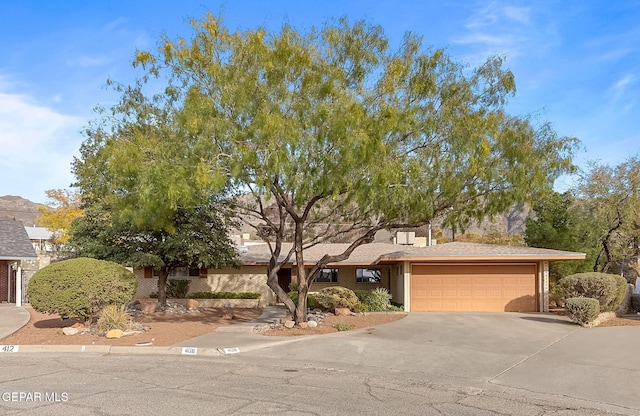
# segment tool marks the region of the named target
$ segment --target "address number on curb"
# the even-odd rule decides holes
[[[5,353],[17,353],[19,350],[19,346],[17,345],[0,345],[0,352]]]
[[[182,355],[197,355],[197,348],[191,347],[183,347],[182,350]]]

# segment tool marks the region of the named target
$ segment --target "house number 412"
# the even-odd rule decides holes
[[[19,348],[19,346],[17,345],[0,345],[0,352],[9,353],[14,353],[18,352]]]

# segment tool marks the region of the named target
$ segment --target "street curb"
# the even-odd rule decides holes
[[[297,342],[307,339],[313,338],[316,336],[306,336],[268,342],[263,342],[258,344],[228,348],[181,346],[156,347],[152,346],[122,346],[100,345],[15,345],[16,348],[13,354],[25,353],[71,353],[90,354],[113,355],[172,355],[209,356],[225,356],[258,350],[275,346]]]

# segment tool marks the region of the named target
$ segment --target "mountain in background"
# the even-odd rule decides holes
[[[0,220],[16,220],[21,222],[26,226],[36,226],[35,220],[38,215],[38,207],[44,204],[34,203],[27,199],[17,196],[6,195],[8,196],[0,196]]]
[[[483,234],[491,230],[499,230],[509,235],[518,234],[524,234],[527,216],[528,218],[530,211],[528,205],[520,204],[515,206],[508,212],[495,217],[492,221],[486,220],[478,224],[474,224],[465,231],[468,233],[474,233]],[[17,220],[21,222],[26,226],[35,226],[35,220],[38,215],[38,207],[43,205],[18,196],[8,196],[0,196],[0,220]],[[393,236],[392,233],[383,230],[376,236],[376,240],[381,241],[391,240]],[[233,231],[237,233],[250,233],[255,239],[255,229],[245,224],[239,229]],[[417,236],[427,236],[426,226],[419,229],[415,229]],[[449,239],[452,237],[451,230],[444,229],[445,234]],[[333,242],[347,242],[342,239],[338,239]],[[343,236],[347,238],[350,236]]]

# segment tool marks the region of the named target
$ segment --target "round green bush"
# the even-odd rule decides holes
[[[381,312],[389,310],[391,307],[390,301],[392,297],[386,288],[377,288],[373,290],[360,290],[354,291],[360,302],[365,305],[367,311],[376,312]]]
[[[310,294],[307,294],[307,307],[313,309],[319,308],[321,306],[317,301],[313,294],[308,293]],[[292,291],[287,294],[290,299],[297,305],[298,297],[298,292],[296,291]]]
[[[598,300],[591,298],[578,297],[576,298],[569,298],[565,299],[565,308],[566,308],[568,317],[573,321],[581,325],[586,325],[594,321],[600,313],[600,309]]]
[[[88,258],[77,258],[53,263],[35,273],[29,281],[27,292],[31,306],[39,312],[59,314],[61,318],[80,318],[87,319],[97,315],[102,308],[110,304],[125,304],[133,300],[137,287],[137,278],[133,273],[116,263]]]
[[[318,293],[317,292],[314,296],[320,305],[324,308],[330,310],[334,310],[337,308],[348,308],[353,311],[357,306],[360,303],[355,293],[350,289],[338,286],[334,286],[321,289]]]
[[[613,311],[617,310],[623,301],[627,291],[627,282],[625,278],[619,275],[594,272],[580,273],[568,276],[560,280],[557,284],[555,289],[561,294],[563,299],[576,298],[582,297],[596,299],[599,303],[600,311],[605,312]]]

